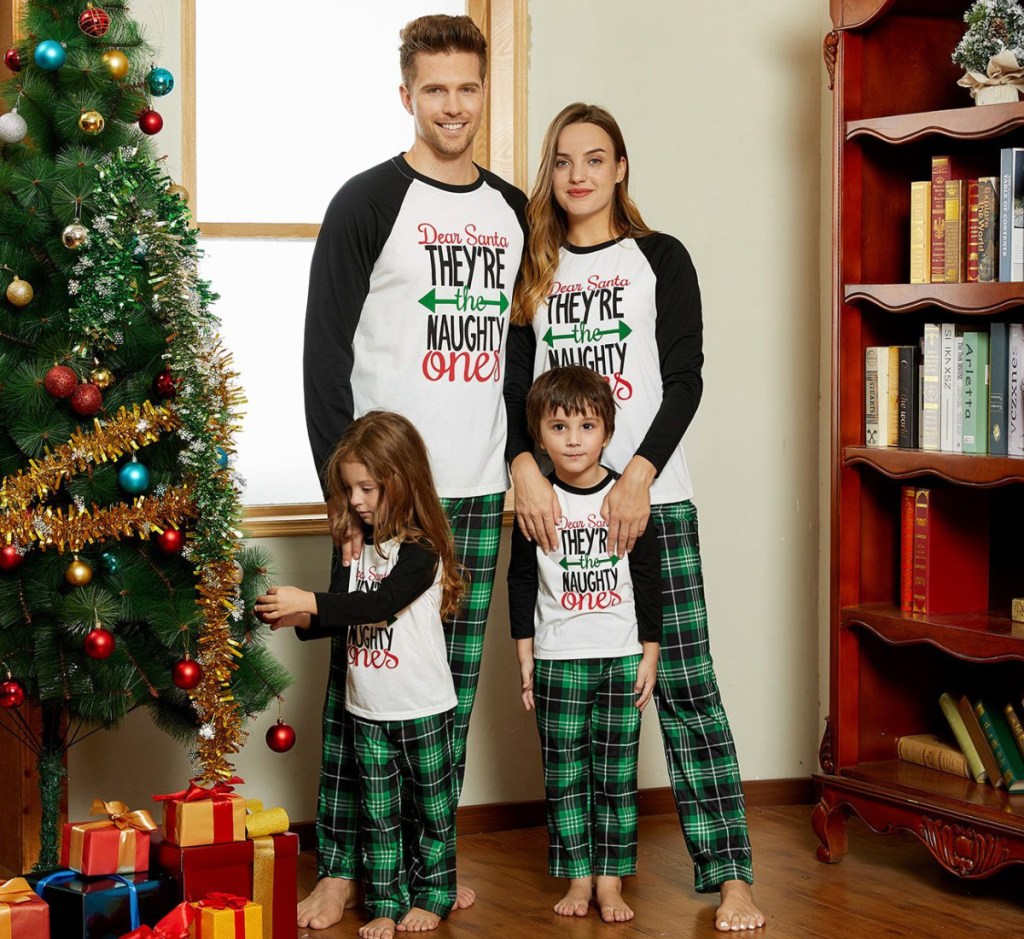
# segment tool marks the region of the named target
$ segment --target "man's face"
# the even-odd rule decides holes
[[[452,53],[419,53],[414,57],[412,87],[401,86],[400,92],[404,106],[414,117],[417,135],[441,158],[458,157],[470,148],[481,121],[485,101],[486,85],[481,78],[480,58],[474,53],[456,52]]]

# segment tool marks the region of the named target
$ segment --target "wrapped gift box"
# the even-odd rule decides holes
[[[179,898],[188,901],[200,901],[211,893],[233,894],[253,900],[261,906],[265,939],[290,937],[296,928],[298,835],[286,832],[239,842],[183,847],[153,836],[152,868],[172,877],[177,881]]]
[[[0,939],[49,939],[49,910],[46,903],[36,895],[28,881],[19,877],[0,883]]]
[[[149,925],[155,923],[176,904],[174,879],[150,873],[122,874],[120,880],[106,877],[92,878],[77,875],[65,881],[46,884],[42,897],[49,907],[50,935],[55,939],[116,939],[133,929],[130,912],[130,889],[125,880],[135,888],[140,922]],[[34,885],[43,879],[43,875],[32,875],[26,879]]]
[[[164,803],[164,811],[162,832],[164,840],[183,847],[243,841],[245,837],[246,807],[244,798],[231,792],[232,786],[225,786],[208,790],[192,785],[187,792],[180,793],[178,797],[159,797]]]
[[[190,939],[263,939],[263,922],[261,906],[244,898],[226,894],[215,894],[193,904],[196,915],[190,928]],[[291,929],[296,929],[293,922]]]
[[[105,802],[98,799],[93,801],[92,814],[108,816],[104,820],[69,823],[64,824],[61,851],[61,866],[90,876],[143,872],[148,869],[150,849],[149,832],[158,828],[147,810],[130,811],[124,803],[117,801]]]

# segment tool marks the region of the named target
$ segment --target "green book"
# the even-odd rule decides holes
[[[986,453],[988,446],[989,337],[987,331],[970,330],[963,333],[963,425],[962,429],[963,453]]]
[[[978,700],[974,707],[980,723],[993,751],[1009,793],[1024,792],[1024,761],[1019,753],[1004,716],[998,708],[990,708],[983,700]]]
[[[968,767],[975,782],[982,783],[986,782],[988,777],[977,749],[971,739],[966,726],[959,712],[956,701],[950,693],[946,692],[940,696],[939,703],[956,741],[967,760]]]

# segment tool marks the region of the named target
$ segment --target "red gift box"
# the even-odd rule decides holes
[[[297,863],[299,840],[297,835],[287,832],[239,842],[183,847],[154,836],[152,864],[177,880],[182,899],[188,901],[202,900],[212,893],[232,894],[250,899],[261,905],[264,938],[290,936],[295,929],[295,912],[297,904]]]
[[[106,802],[98,799],[93,802],[91,814],[106,814],[108,819],[100,821],[69,823],[64,824],[60,866],[91,876],[145,872],[148,868],[150,848],[149,832],[158,828],[147,810],[130,811],[124,803],[118,801]]]
[[[162,833],[164,840],[183,846],[205,845],[245,840],[245,799],[233,793],[234,783],[244,782],[239,777],[233,777],[226,782],[222,782],[210,787],[201,787],[191,781],[188,789],[169,794],[153,796],[153,800],[165,802]]]
[[[49,939],[49,912],[47,904],[35,894],[32,888],[24,878],[17,877],[0,884],[0,939]]]

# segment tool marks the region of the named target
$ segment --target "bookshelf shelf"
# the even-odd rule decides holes
[[[945,693],[972,702],[981,697],[994,715],[1024,695],[1024,627],[1009,618],[1012,599],[1024,596],[1024,458],[865,445],[866,348],[916,344],[928,323],[952,323],[966,332],[1024,321],[1024,283],[909,284],[911,182],[930,178],[932,156],[950,155],[971,178],[999,174],[1001,149],[1024,146],[1024,102],[974,107],[958,81],[963,72],[949,58],[965,31],[964,15],[972,0],[830,0],[834,30],[826,42],[826,63],[834,66],[831,333],[831,463],[829,712],[819,752],[820,773],[813,775],[821,797],[811,817],[821,861],[835,863],[847,852],[846,819],[855,813],[875,832],[911,831],[943,867],[963,878],[983,878],[1010,864],[1024,864],[1024,796],[898,760],[899,737],[950,731],[938,699]],[[959,558],[942,585],[962,585],[958,572],[986,583],[988,600],[970,600],[989,610],[962,614],[915,614],[903,612],[904,486],[960,491],[946,501],[966,506],[950,524],[949,543],[985,552],[987,567],[976,553]]]
[[[1008,611],[953,614],[908,614],[892,604],[868,604],[860,606],[844,608],[841,613],[842,628],[863,628],[869,630],[886,643],[896,645],[925,643],[965,661],[982,662],[1024,661],[1024,624],[1016,624],[1008,617]]]

